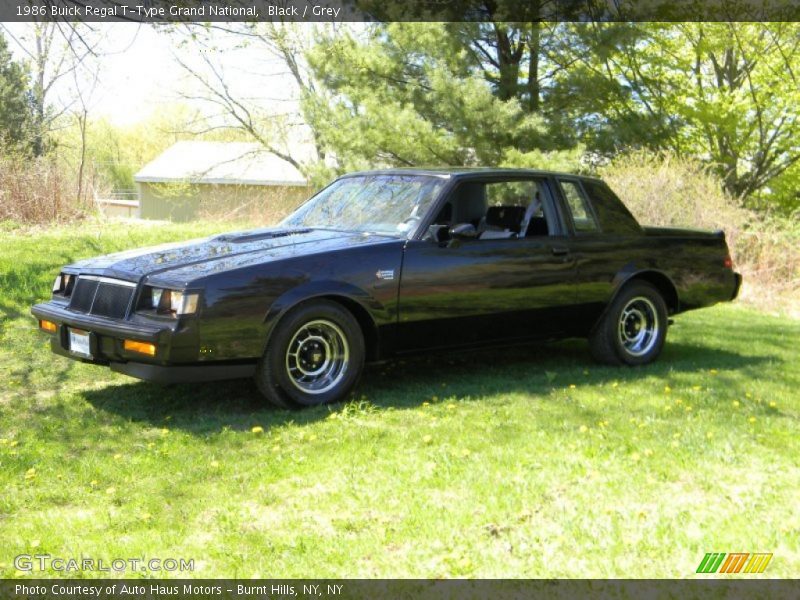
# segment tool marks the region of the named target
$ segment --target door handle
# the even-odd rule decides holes
[[[569,248],[562,246],[554,246],[550,249],[552,250],[552,254],[556,256],[563,256],[569,254]]]

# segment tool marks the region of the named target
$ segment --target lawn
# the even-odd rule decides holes
[[[59,265],[82,257],[145,244],[200,236],[216,230],[216,224],[137,227],[92,223],[55,230],[0,232],[0,490],[0,577],[22,576],[12,565],[17,554],[48,554],[59,557],[195,559],[195,577],[691,577],[706,552],[774,552],[764,577],[796,576],[800,568],[800,323],[731,304],[678,316],[660,361],[639,369],[601,367],[591,361],[584,341],[428,358],[370,367],[350,403],[295,412],[267,409],[250,382],[160,387],[51,355],[28,312],[31,303],[46,298]]]

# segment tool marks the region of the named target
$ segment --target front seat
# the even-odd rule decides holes
[[[509,239],[518,237],[523,219],[527,208],[520,206],[493,206],[488,208],[485,217],[482,219],[478,230],[480,239]]]

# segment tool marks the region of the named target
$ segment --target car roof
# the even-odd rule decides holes
[[[408,175],[431,176],[449,179],[465,179],[483,176],[502,176],[519,177],[534,176],[538,177],[559,176],[564,176],[601,181],[598,177],[583,175],[574,173],[546,170],[514,168],[479,167],[438,167],[428,168],[420,167],[418,168],[398,168],[358,171],[345,174],[341,177],[349,177],[379,175]]]

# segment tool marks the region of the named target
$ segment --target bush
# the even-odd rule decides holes
[[[684,227],[710,230],[721,229],[725,232],[735,265],[745,278],[744,299],[762,302],[769,296],[788,296],[800,289],[800,226],[794,219],[775,216],[763,211],[755,211],[743,207],[743,202],[725,193],[719,179],[699,162],[666,154],[657,155],[646,152],[636,152],[620,156],[600,169],[600,174],[617,193],[640,222],[646,225]]]
[[[0,156],[0,221],[12,221],[22,223],[38,223],[73,220],[87,214],[93,207],[91,187],[87,182],[88,175],[80,191],[76,175],[72,174],[54,159],[48,157],[32,158],[13,156]]]

